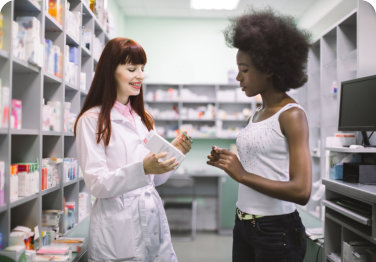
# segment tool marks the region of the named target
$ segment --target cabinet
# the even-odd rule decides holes
[[[21,197],[14,201],[10,202],[10,164],[24,162],[36,162],[41,163],[42,158],[76,158],[75,140],[72,132],[68,129],[64,131],[65,102],[71,102],[70,113],[77,115],[85,98],[95,69],[97,56],[94,52],[94,41],[99,42],[103,45],[109,40],[108,34],[104,26],[89,8],[89,1],[71,0],[62,0],[60,10],[62,14],[61,24],[47,12],[48,1],[14,0],[16,1],[8,1],[2,9],[4,42],[3,48],[0,52],[0,77],[3,85],[10,88],[9,105],[11,99],[17,99],[22,101],[22,129],[15,129],[8,127],[0,129],[0,159],[5,165],[5,204],[0,207],[0,227],[3,248],[9,245],[9,236],[11,229],[18,225],[28,226],[33,230],[37,226],[41,228],[42,209],[64,209],[64,200],[74,202],[77,210],[80,192],[87,192],[84,181],[81,177],[65,182],[63,178],[63,165],[58,165],[59,185],[42,191],[42,175],[39,176],[39,192],[26,197]],[[13,22],[20,16],[31,16],[38,20],[40,25],[40,40],[44,51],[46,40],[50,40],[61,50],[62,67],[57,75],[47,71],[46,61],[39,66],[17,57],[14,53],[16,42],[12,36],[15,26]],[[58,127],[53,131],[45,131],[43,127],[43,104],[48,101],[57,101],[60,106],[60,114],[56,121]],[[68,74],[68,62],[65,58],[70,57],[66,45],[76,48],[78,53],[74,73]],[[70,12],[77,12],[79,23],[74,25],[69,19],[68,7]],[[72,29],[72,23],[77,30],[75,35],[68,29]],[[74,220],[76,224],[80,221],[76,211]],[[81,73],[85,73],[85,81],[80,81]],[[84,39],[82,27],[87,33]],[[41,166],[38,174],[42,174]]]
[[[343,182],[342,180],[334,180],[325,178],[323,182],[326,188],[326,198],[323,202],[325,209],[325,244],[324,261],[343,261],[345,256],[344,251],[346,244],[352,241],[361,241],[372,247],[376,248],[376,185],[367,185],[356,183]],[[362,154],[363,158],[368,162],[376,164],[376,148],[359,149],[337,148],[327,148],[329,154],[334,152]]]
[[[339,103],[341,88],[341,82],[355,78],[375,74],[374,68],[376,67],[376,52],[374,48],[376,44],[376,34],[371,28],[376,25],[376,16],[372,6],[367,1],[359,0],[358,7],[333,26],[319,38],[312,41],[307,66],[308,81],[306,85],[306,103],[303,105],[306,110],[309,124],[310,140],[310,145],[312,160],[313,184],[311,198],[309,202],[304,208],[312,214],[323,219],[324,214],[321,203],[324,197],[325,189],[321,182],[323,178],[328,178],[325,175],[327,166],[325,160],[327,153],[325,149],[326,138],[330,136],[334,136],[338,129]],[[360,134],[357,134],[357,141],[360,145]]]
[[[238,131],[245,126],[252,111],[256,109],[257,105],[261,103],[257,98],[249,98],[244,95],[238,85],[234,85],[220,84],[216,85],[198,84],[149,84],[144,84],[145,95],[145,100],[148,112],[152,114],[156,122],[157,130],[160,134],[168,138],[172,138],[176,136],[176,130],[186,130],[193,138],[215,138],[235,139]]]

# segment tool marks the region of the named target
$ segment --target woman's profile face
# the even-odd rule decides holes
[[[117,97],[121,99],[121,98],[126,99],[126,101],[121,101],[122,103],[127,101],[129,96],[136,96],[140,93],[142,82],[144,79],[144,65],[140,64],[137,65],[133,64],[127,63],[125,64],[119,64],[115,71],[115,78],[117,85]]]
[[[250,55],[246,52],[238,50],[236,58],[239,72],[236,78],[240,83],[242,89],[248,97],[252,97],[261,93],[269,83],[270,79],[270,75],[266,73],[262,72],[255,67],[253,63]]]

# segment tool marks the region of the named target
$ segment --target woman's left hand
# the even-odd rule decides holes
[[[209,161],[207,161],[207,164],[214,166],[223,170],[230,176],[235,180],[239,182],[241,181],[246,172],[236,154],[233,153],[226,149],[216,147],[211,150],[216,152],[214,157],[213,152],[208,157]]]
[[[192,145],[192,142],[183,134],[181,134],[175,138],[171,143],[173,145],[180,150],[183,154],[187,154],[190,150]]]

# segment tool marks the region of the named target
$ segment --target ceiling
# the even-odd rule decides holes
[[[127,16],[137,16],[160,17],[187,17],[216,18],[227,18],[241,14],[250,7],[261,8],[269,6],[284,14],[291,15],[298,19],[318,0],[240,0],[239,4],[237,9],[232,11],[225,11],[223,10],[219,11],[197,10],[190,9],[190,0],[116,0],[119,5]]]

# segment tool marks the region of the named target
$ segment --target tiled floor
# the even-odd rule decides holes
[[[225,236],[219,235],[215,233],[197,233],[194,240],[177,238],[172,238],[173,245],[178,258],[179,262],[231,262],[232,242],[232,236]]]

